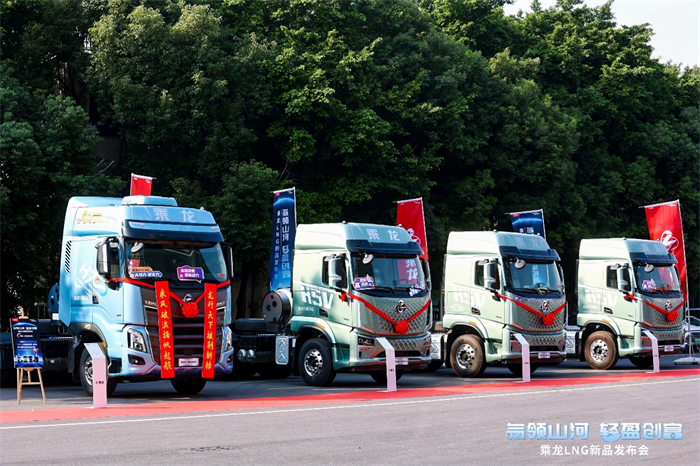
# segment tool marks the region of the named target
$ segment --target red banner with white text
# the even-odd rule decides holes
[[[423,250],[423,254],[420,257],[428,261],[428,252],[422,198],[416,199],[397,201],[397,225],[403,227],[411,236],[413,241],[417,242]]]
[[[645,208],[650,237],[653,240],[662,242],[668,251],[674,255],[678,261],[678,267],[682,291],[687,302],[686,263],[683,236],[682,224],[679,201],[672,202],[647,206]]]
[[[204,301],[205,305],[204,338],[204,354],[202,368],[202,377],[214,379],[214,368],[216,361],[216,319],[217,311],[216,306],[217,288],[217,284],[206,283],[204,293],[205,297]]]
[[[155,281],[155,288],[157,301],[159,328],[160,354],[161,378],[172,378],[175,376],[174,367],[174,348],[172,330],[172,315],[171,311],[169,286],[167,281]]]
[[[131,178],[131,184],[130,195],[133,196],[141,195],[146,196],[151,196],[152,180],[154,178],[140,175],[137,175],[132,173]]]

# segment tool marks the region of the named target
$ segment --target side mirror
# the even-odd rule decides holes
[[[329,261],[329,285],[333,288],[343,288],[344,284],[344,276],[343,278],[344,270],[344,259],[343,255],[338,257],[335,257]]]
[[[426,288],[429,290],[433,289],[432,288],[432,281],[431,283],[429,264],[425,259],[421,258],[420,257],[421,264],[423,271],[426,283]]]
[[[222,252],[223,254],[229,280],[234,280],[233,258],[232,249],[230,245],[226,242],[222,242],[221,245]]]
[[[489,262],[484,269],[484,287],[491,291],[498,291],[497,287],[498,281],[498,265],[494,262]]]
[[[629,279],[629,275],[627,267],[622,267],[617,270],[617,274],[618,290],[624,293],[631,293],[631,285]]]
[[[110,239],[106,239],[96,245],[97,251],[97,268],[98,274],[108,280],[112,277],[110,273],[111,267],[109,249]]]

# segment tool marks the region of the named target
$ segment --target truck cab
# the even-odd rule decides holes
[[[333,224],[302,224],[297,227],[293,257],[291,290],[275,290],[263,299],[263,317],[256,331],[253,319],[238,320],[234,324],[238,363],[257,365],[261,375],[269,375],[269,361],[291,368],[311,386],[328,386],[339,372],[367,372],[378,382],[386,382],[386,344],[391,345],[395,351],[398,378],[403,369],[424,369],[430,361],[430,279],[427,264],[418,258],[422,251],[403,228],[370,224],[337,223]],[[271,340],[271,331],[275,331],[275,340]]]
[[[540,365],[558,364],[565,359],[565,337],[566,303],[563,277],[557,252],[550,248],[542,237],[517,233],[494,232],[453,232],[449,235],[445,259],[441,306],[442,321],[436,322],[434,329],[434,350],[433,355],[451,366],[459,377],[475,377],[482,374],[487,365],[504,365],[517,375],[522,373],[522,352],[516,334],[521,335],[530,344],[531,371]]]
[[[169,333],[173,343],[171,364],[174,368],[173,387],[181,393],[195,394],[205,386],[202,373],[205,350],[204,301],[200,299],[207,283],[215,285],[215,340],[214,373],[220,375],[231,372],[232,355],[231,336],[229,332],[232,270],[230,249],[224,242],[220,229],[208,211],[179,207],[175,199],[152,196],[134,196],[122,198],[74,197],[69,202],[65,220],[60,269],[58,317],[74,336],[74,344],[68,359],[68,370],[78,377],[87,392],[92,393],[92,368],[90,355],[84,348],[84,343],[95,342],[103,344],[108,361],[108,392],[113,391],[119,380],[138,381],[161,379],[160,314],[155,284],[169,284],[169,295],[161,299],[170,309],[171,317]],[[183,311],[184,303],[194,303],[188,316]]]
[[[683,353],[684,347],[683,321],[684,317],[684,302],[675,258],[659,241],[621,238],[604,239],[585,239],[581,241],[577,274],[578,313],[577,318],[578,329],[574,330],[580,359],[586,361],[592,368],[604,370],[614,367],[619,358],[629,358],[634,365],[644,368],[652,366],[652,346],[650,334],[657,338],[660,355]]]

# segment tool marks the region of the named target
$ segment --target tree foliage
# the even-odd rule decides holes
[[[393,200],[423,196],[432,258],[441,257],[449,231],[472,229],[511,229],[506,212],[543,208],[549,241],[563,256],[567,278],[573,277],[580,239],[611,236],[648,237],[642,205],[681,199],[691,291],[698,300],[699,259],[698,220],[700,165],[700,71],[652,59],[650,25],[617,26],[610,4],[586,7],[581,0],[561,0],[547,9],[535,1],[532,13],[506,17],[502,7],[510,0],[32,0],[2,3],[2,211],[3,309],[39,301],[55,274],[62,215],[67,197],[83,193],[126,194],[124,181],[132,171],[156,177],[155,195],[175,195],[181,205],[203,206],[214,213],[235,253],[236,273],[243,284],[265,273],[270,236],[270,191],[296,185],[300,222],[353,221],[392,223],[395,215]],[[92,149],[96,136],[87,125],[88,114],[93,129],[119,136],[127,148],[107,177],[96,175]],[[433,259],[435,284],[443,264]]]

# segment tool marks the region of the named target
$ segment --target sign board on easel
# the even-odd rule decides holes
[[[11,318],[11,334],[12,338],[14,366],[17,372],[17,403],[21,403],[23,387],[27,385],[40,385],[44,404],[46,401],[41,372],[43,365],[43,358],[41,347],[40,333],[38,328],[36,319],[18,318]],[[38,375],[38,381],[33,382],[31,377],[32,371],[37,371]],[[25,382],[25,373],[27,377]]]

